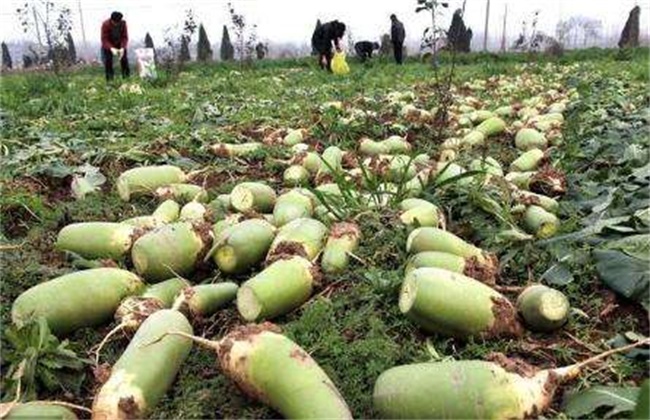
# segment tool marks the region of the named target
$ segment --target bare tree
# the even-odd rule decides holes
[[[257,25],[248,26],[248,25],[244,16],[236,12],[232,4],[233,3],[228,3],[228,8],[235,35],[235,42],[234,46],[241,65],[245,63],[252,63],[257,39],[256,29]]]
[[[431,13],[432,22],[431,27],[427,26],[424,31],[422,36],[421,49],[424,49],[430,47],[432,51],[432,63],[433,67],[438,67],[437,59],[438,43],[444,34],[444,31],[438,27],[437,19],[441,14],[441,9],[446,8],[450,5],[446,2],[444,2],[437,0],[417,0],[416,14],[422,11]]]
[[[556,26],[556,37],[558,41],[568,47],[570,46],[576,48],[581,45],[581,46],[586,47],[590,41],[596,40],[600,38],[602,29],[602,22],[599,20],[580,15],[570,17],[569,19],[560,21]]]

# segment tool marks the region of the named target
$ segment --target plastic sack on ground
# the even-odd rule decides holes
[[[155,54],[153,48],[140,48],[135,50],[136,58],[136,64],[138,73],[140,78],[147,79],[155,79],[157,76],[155,61]]]
[[[336,52],[333,57],[331,64],[332,72],[338,75],[343,75],[349,73],[349,67],[346,61],[346,57],[344,52]]]

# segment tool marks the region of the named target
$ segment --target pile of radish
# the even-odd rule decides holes
[[[268,322],[300,308],[315,292],[323,276],[335,276],[349,269],[366,234],[352,219],[340,220],[349,199],[370,210],[393,209],[408,233],[404,278],[398,301],[399,310],[426,333],[459,338],[520,337],[526,329],[545,333],[564,327],[571,307],[563,293],[539,284],[524,289],[515,303],[498,291],[499,263],[497,255],[471,244],[446,229],[445,209],[421,198],[422,192],[470,170],[478,174],[457,179],[458,188],[481,182],[484,188],[505,188],[511,197],[511,211],[519,224],[512,229],[523,240],[553,236],[561,225],[556,213],[567,182],[550,160],[549,147],[562,147],[563,113],[577,97],[577,92],[564,90],[556,80],[523,74],[475,82],[462,87],[477,92],[493,88],[495,98],[507,98],[514,92],[530,92],[530,98],[511,104],[488,104],[455,90],[449,119],[456,136],[444,140],[436,157],[416,152],[406,137],[392,136],[382,140],[359,139],[357,151],[328,146],[319,154],[310,142],[308,129],[277,130],[261,142],[213,144],[209,149],[219,158],[247,160],[272,147],[283,147],[293,155],[287,160],[281,189],[262,181],[239,182],[229,193],[212,197],[212,192],[192,183],[193,176],[172,165],[139,167],[123,172],[116,181],[117,192],[124,201],[142,195],[158,198],[159,204],[154,213],[116,222],[101,221],[69,224],[58,233],[56,248],[90,260],[111,260],[123,268],[103,267],[74,272],[36,285],[17,297],[12,308],[12,321],[19,326],[36,317],[44,317],[54,335],[64,335],[80,328],[116,323],[115,328],[95,350],[98,364],[103,344],[117,331],[127,330],[134,335],[96,395],[91,412],[96,419],[141,418],[152,411],[171,386],[194,342],[214,351],[223,373],[237,383],[244,392],[289,418],[352,418],[344,396],[309,354]],[[383,373],[375,383],[373,399],[377,415],[386,418],[523,418],[540,414],[548,407],[559,384],[576,376],[585,363],[523,375],[507,371],[496,363],[476,359],[397,366]],[[193,324],[233,303],[246,325],[235,329],[216,342],[194,336]],[[384,101],[408,125],[430,124],[437,110],[419,108],[412,92],[391,92]],[[187,280],[202,267],[245,281],[193,285]],[[75,417],[65,407],[31,404],[11,406],[11,413],[39,413]],[[492,141],[519,154],[509,163],[476,152]],[[340,102],[324,106],[348,113],[347,122],[366,116],[362,110],[346,109]]]

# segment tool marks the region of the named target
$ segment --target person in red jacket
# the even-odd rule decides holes
[[[108,82],[114,78],[113,59],[115,56],[119,61],[123,78],[129,77],[130,73],[126,50],[128,42],[128,34],[126,21],[123,18],[123,14],[119,12],[113,12],[108,20],[103,22],[101,28],[102,59],[104,63],[106,79]]]

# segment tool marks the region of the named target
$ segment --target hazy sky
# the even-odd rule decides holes
[[[430,21],[430,16],[423,13],[415,14],[416,0],[233,0],[234,7],[246,16],[248,22],[258,24],[258,38],[275,42],[308,43],[317,17],[324,21],[336,18],[345,22],[356,40],[366,39],[377,40],[380,34],[388,31],[390,23],[388,17],[393,12],[405,23],[408,39],[412,42],[418,40],[424,28]],[[198,21],[204,23],[212,44],[220,42],[222,24],[228,23],[227,0],[187,0],[182,2],[167,0],[54,0],[55,3],[68,5],[73,11],[74,25],[73,34],[78,45],[82,43],[79,9],[80,4],[83,14],[87,41],[98,42],[101,22],[109,16],[111,11],[118,10],[124,14],[129,26],[130,38],[139,44],[148,30],[157,44],[162,43],[164,29],[182,22],[184,9],[194,9]],[[648,18],[650,14],[650,0],[491,0],[490,32],[494,45],[500,40],[504,7],[508,4],[507,36],[514,39],[520,29],[522,20],[530,17],[535,10],[541,10],[538,27],[548,33],[553,34],[557,21],[576,15],[582,15],[602,20],[604,36],[619,35],[631,7],[637,4],[642,8],[641,17],[642,33],[648,34]],[[16,40],[25,36],[16,18],[15,10],[24,0],[2,0],[0,7],[0,39],[5,40]],[[467,0],[465,22],[474,30],[474,43],[483,39],[486,0]],[[450,8],[442,19],[446,28],[449,23],[453,10],[462,6],[462,0],[449,0]]]

